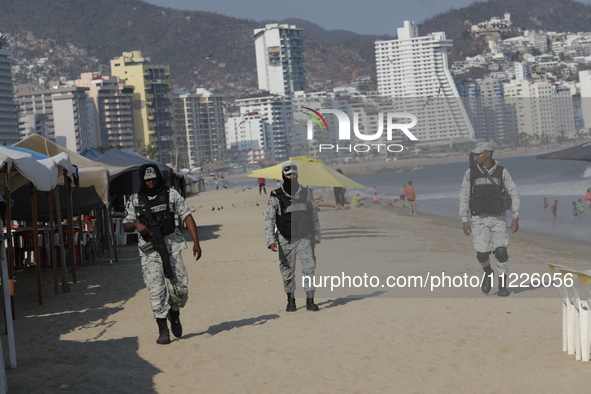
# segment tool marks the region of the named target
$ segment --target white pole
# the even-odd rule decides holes
[[[9,282],[8,275],[8,270],[6,252],[4,242],[0,242],[1,275],[2,279],[5,308],[5,316],[7,332],[10,363],[11,368],[13,369],[17,367],[16,358],[16,352],[13,323]],[[2,360],[2,365],[0,366],[1,372],[4,376],[4,383],[6,381],[3,358],[0,353],[0,357]],[[2,231],[3,223],[0,218],[0,233],[4,239],[3,229]],[[6,393],[6,387],[1,385],[0,386],[0,390],[4,389]]]

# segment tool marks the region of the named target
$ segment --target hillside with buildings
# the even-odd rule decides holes
[[[190,89],[202,87],[234,97],[255,92],[257,87],[253,34],[255,28],[262,27],[266,23],[229,17],[215,13],[177,10],[152,5],[139,0],[54,0],[50,2],[39,2],[32,8],[28,2],[0,0],[0,31],[10,34],[14,60],[23,68],[50,68],[44,78],[44,83],[50,79],[62,77],[73,79],[82,72],[93,70],[108,71],[109,60],[125,51],[140,50],[155,62],[170,64],[174,86]],[[371,70],[371,63],[346,45],[340,37],[357,36],[349,32],[328,32],[318,26],[313,27],[314,35],[306,33],[306,63],[309,85],[320,88],[326,88],[353,81],[363,71],[368,76]],[[38,84],[34,79],[37,73],[19,69],[15,76],[18,83],[28,82]]]

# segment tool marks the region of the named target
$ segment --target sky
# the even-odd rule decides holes
[[[265,20],[274,20],[278,21],[287,18],[299,18],[318,24],[327,30],[340,29],[347,30],[362,34],[383,34],[396,35],[396,28],[402,26],[404,20],[412,20],[419,23],[428,18],[453,8],[462,8],[474,2],[473,0],[448,0],[444,1],[430,0],[302,0],[295,1],[275,0],[216,0],[212,1],[188,0],[143,0],[149,3],[177,9],[215,12],[219,14],[258,21]],[[502,16],[503,10],[499,10],[498,16]]]

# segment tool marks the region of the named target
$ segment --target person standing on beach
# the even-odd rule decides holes
[[[589,188],[586,193],[585,196],[585,200],[587,207],[587,208],[591,208],[591,188]]]
[[[258,178],[258,179],[259,192],[260,196],[263,190],[266,195],[266,187],[265,178]]]
[[[410,214],[412,214],[416,215],[416,195],[415,190],[413,186],[412,181],[408,181],[408,184],[405,191],[406,193],[406,198],[409,204]]]
[[[284,290],[287,295],[287,312],[293,312],[297,310],[294,293],[296,288],[295,268],[296,264],[296,258],[299,257],[302,271],[302,275],[310,279],[304,282],[307,300],[305,309],[318,312],[319,308],[314,302],[315,289],[311,281],[315,271],[316,263],[314,251],[314,245],[320,243],[320,226],[316,209],[313,200],[312,191],[298,183],[298,169],[296,164],[287,163],[282,166],[283,187],[272,191],[265,215],[265,232],[267,248],[279,253],[279,267],[283,280]]]
[[[554,222],[557,218],[557,212],[558,200],[555,200],[553,206],[552,204],[551,209],[553,216],[553,217]]]
[[[132,232],[137,231],[140,235],[138,245],[144,281],[148,290],[152,308],[159,330],[158,344],[169,344],[171,340],[167,322],[167,317],[171,322],[171,329],[174,337],[182,337],[182,326],[180,320],[180,309],[186,304],[188,297],[188,278],[181,254],[181,250],[188,248],[183,235],[176,226],[174,216],[178,215],[184,222],[193,240],[192,252],[195,260],[199,260],[202,254],[196,225],[187,202],[177,191],[166,186],[157,165],[151,164],[141,165],[139,172],[140,180],[140,190],[131,196],[126,207],[126,215],[123,221],[125,232]],[[155,222],[163,238],[168,256],[172,274],[166,275],[163,263],[163,259],[159,251],[148,243],[153,242],[150,221]]]
[[[463,232],[467,235],[472,234],[474,248],[477,253],[477,259],[486,274],[481,285],[482,292],[486,294],[490,292],[493,273],[490,263],[490,254],[492,249],[497,261],[497,267],[499,279],[498,290],[498,296],[506,296],[510,294],[506,286],[509,261],[507,250],[509,239],[506,229],[506,207],[503,203],[503,191],[509,194],[512,200],[511,207],[513,217],[510,228],[516,233],[519,228],[520,197],[516,186],[507,170],[492,159],[493,151],[492,143],[482,142],[477,144],[470,156],[471,163],[469,169],[465,172],[460,192],[459,211],[463,226]]]
[[[340,209],[345,209],[345,195],[346,189],[342,187],[333,187],[333,191],[335,198],[335,209],[339,210]],[[342,170],[341,169],[337,169],[336,171],[341,174],[343,174]]]

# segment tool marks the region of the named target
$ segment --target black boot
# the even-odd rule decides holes
[[[507,278],[506,274],[499,275],[499,277],[498,296],[502,297],[506,297],[510,295],[510,293],[508,289],[507,288],[507,284],[506,282]]]
[[[481,287],[482,292],[486,294],[490,292],[492,285],[493,270],[492,269],[489,264],[489,266],[484,269],[485,273],[485,274]]]
[[[170,344],[171,340],[170,339],[170,334],[167,323],[166,318],[156,318],[159,330],[159,337],[156,342],[156,343],[161,344]]]
[[[180,320],[180,311],[175,311],[171,308],[169,311],[168,316],[167,316],[171,323],[171,330],[174,336],[178,338],[182,337],[182,326]]]
[[[307,298],[306,303],[306,309],[309,311],[319,311],[319,307],[314,303],[314,299],[312,298]]]
[[[287,312],[295,312],[297,309],[295,301],[295,298],[293,298],[293,293],[287,293],[287,299],[288,301],[286,309]]]

